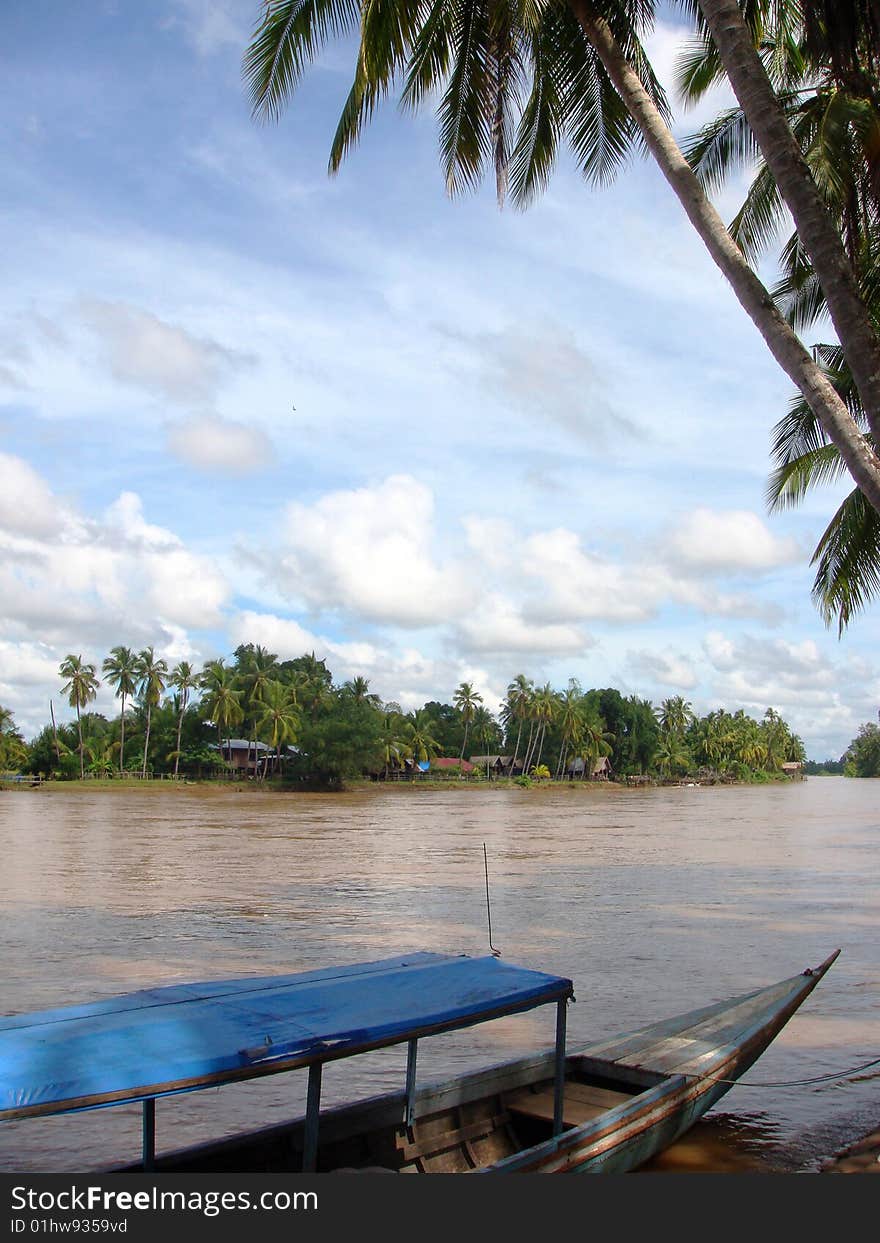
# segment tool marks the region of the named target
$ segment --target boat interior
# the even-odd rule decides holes
[[[316,1172],[461,1173],[484,1169],[553,1137],[554,1087],[552,1054],[543,1058],[480,1072],[450,1084],[425,1087],[418,1092],[413,1119],[406,1121],[406,1096],[400,1093],[326,1111],[321,1113]],[[191,1149],[156,1155],[155,1170],[179,1172],[297,1172],[302,1169],[306,1124],[300,1119],[245,1135],[236,1135]],[[563,1132],[590,1123],[664,1081],[664,1076],[574,1055],[567,1058],[563,1119]],[[125,1168],[126,1173],[138,1170],[137,1164]]]

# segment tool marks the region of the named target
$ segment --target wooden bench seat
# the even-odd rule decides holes
[[[630,1099],[630,1094],[574,1082],[567,1082],[565,1088],[563,1115],[564,1125],[577,1126],[592,1120],[613,1107]],[[552,1122],[554,1115],[554,1092],[552,1086],[537,1089],[529,1088],[504,1097],[504,1104],[508,1111]]]

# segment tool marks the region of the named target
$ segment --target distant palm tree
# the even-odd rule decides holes
[[[680,696],[675,696],[663,700],[660,708],[654,711],[663,732],[667,734],[672,733],[682,737],[688,726],[694,719],[692,704]]]
[[[472,684],[462,682],[453,694],[453,704],[460,714],[464,724],[464,732],[459,761],[463,760],[466,747],[469,726],[479,705],[483,703],[482,696],[474,690]]]
[[[165,686],[165,678],[168,672],[166,660],[155,657],[153,646],[144,649],[138,654],[135,673],[140,699],[146,710],[146,728],[142,769],[142,777],[146,778],[148,752],[150,736],[152,710],[159,702]]]
[[[411,752],[414,763],[427,761],[437,754],[440,748],[440,744],[433,736],[431,732],[435,727],[433,722],[423,709],[419,709],[408,715],[405,722],[407,734],[406,741]]]
[[[270,744],[276,751],[276,771],[281,772],[281,744],[295,741],[300,719],[296,704],[296,697],[293,688],[276,681],[270,681],[264,689],[261,701],[261,712],[257,722],[257,728],[268,732]]]
[[[369,680],[361,676],[356,677],[343,683],[340,691],[355,703],[360,704],[368,704],[374,707],[381,707],[381,697],[374,693],[369,692]]]
[[[234,672],[225,665],[222,659],[206,662],[201,677],[201,685],[207,692],[204,705],[208,720],[218,728],[218,748],[223,760],[223,733],[228,733],[231,726],[243,720],[244,713],[240,703],[242,691],[236,688]]]
[[[523,723],[528,717],[529,705],[534,688],[532,682],[523,675],[519,673],[508,686],[505,704],[502,710],[502,714],[508,727],[512,727],[513,722],[517,722],[517,734],[513,758],[510,772],[514,772],[518,758]]]
[[[106,680],[114,689],[116,697],[121,698],[119,767],[120,774],[124,771],[125,717],[126,699],[133,697],[136,691],[136,680],[137,658],[132,650],[122,646],[113,647],[108,657],[103,661],[102,668]]]
[[[70,706],[76,708],[79,746],[81,780],[84,778],[84,753],[81,716],[81,710],[94,700],[100,683],[96,675],[96,667],[92,664],[84,664],[80,655],[75,656],[71,654],[66,657],[59,668],[59,675],[67,680],[62,688],[62,693],[67,695]]]
[[[179,771],[180,747],[183,718],[187,708],[190,691],[198,687],[200,683],[200,679],[193,669],[189,662],[181,661],[173,669],[168,682],[168,686],[173,686],[179,693],[179,707],[176,738],[174,774],[176,779]]]

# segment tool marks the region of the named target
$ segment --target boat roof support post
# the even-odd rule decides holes
[[[155,1167],[155,1097],[148,1097],[143,1100],[142,1113],[142,1167],[144,1172],[153,1172]]]
[[[406,1087],[405,1124],[408,1128],[413,1123],[415,1111],[415,1095],[417,1055],[418,1043],[417,1039],[413,1039],[408,1042],[407,1066],[406,1077]]]
[[[322,1069],[323,1063],[314,1061],[309,1067],[303,1161],[303,1173],[315,1173],[317,1165],[318,1131],[319,1127]]]
[[[561,1133],[563,1125],[566,1047],[566,1016],[567,998],[562,998],[557,1004],[556,1045],[554,1095],[553,1136]]]

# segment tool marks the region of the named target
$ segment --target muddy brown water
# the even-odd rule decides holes
[[[310,969],[417,949],[488,953],[483,843],[488,851],[493,941],[507,960],[574,978],[577,1003],[569,1009],[569,1044],[598,1039],[796,974],[841,947],[839,960],[748,1076],[693,1131],[648,1168],[666,1172],[813,1172],[835,1151],[877,1126],[880,1115],[880,1066],[833,1082],[767,1087],[846,1071],[880,1055],[880,782],[817,777],[803,782],[760,787],[500,789],[369,788],[339,795],[304,795],[192,787],[90,792],[49,788],[0,793],[3,1014],[87,1001],[156,984]],[[119,1108],[0,1124],[0,1170],[85,1172],[139,1155],[140,1108]],[[159,1150],[283,1120],[303,1109],[306,1075],[294,1073],[157,1102]],[[445,1077],[552,1044],[554,1015],[550,1008],[421,1042],[419,1081]],[[400,1047],[334,1063],[324,1071],[324,1102],[333,1103],[402,1087],[406,1050]]]

